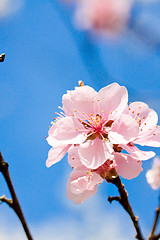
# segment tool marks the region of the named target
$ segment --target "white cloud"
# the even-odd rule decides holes
[[[105,240],[129,240],[134,239],[135,231],[129,218],[126,214],[124,214],[122,208],[120,212],[107,212],[107,202],[105,210],[103,208],[103,204],[99,198],[98,202],[96,198],[83,205],[77,206],[76,213],[80,214],[78,218],[73,216],[68,219],[65,215],[61,216],[47,220],[38,224],[30,225],[31,231],[33,235],[34,239],[43,240],[45,239],[50,240],[56,239],[57,240],[98,240],[96,239]],[[8,216],[7,218],[4,216],[2,222],[0,218],[0,239],[7,240],[25,240],[26,238],[22,228],[18,221],[17,221],[16,225],[14,220],[15,216]],[[71,204],[71,213],[75,209],[75,205],[73,205],[73,210]]]
[[[24,3],[24,0],[0,0],[0,19],[10,15],[14,13],[21,8]]]

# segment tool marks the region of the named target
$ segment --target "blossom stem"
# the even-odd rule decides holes
[[[5,56],[4,52],[3,54],[0,55],[0,62],[4,62]]]
[[[115,185],[118,189],[120,196],[110,197],[109,195],[108,200],[111,204],[114,200],[119,202],[128,213],[132,221],[134,226],[137,233],[137,236],[136,234],[135,238],[140,240],[144,240],[143,236],[142,235],[138,221],[138,217],[135,216],[132,209],[128,199],[128,194],[126,190],[125,189],[124,185],[123,185],[119,176],[116,176],[118,177],[106,179],[106,181],[111,183]]]
[[[8,199],[4,196],[1,196],[0,199],[1,202],[4,202],[9,205],[8,206],[12,208],[18,217],[21,222],[22,225],[28,239],[29,240],[33,240],[33,239],[30,232],[25,219],[19,203],[14,189],[13,186],[9,173],[8,167],[9,167],[8,163],[4,161],[4,160],[0,151],[0,171],[2,174],[6,182],[11,195],[12,199]]]

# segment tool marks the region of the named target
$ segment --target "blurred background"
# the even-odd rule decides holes
[[[129,217],[118,203],[114,202],[110,205],[107,199],[109,195],[113,196],[117,194],[115,187],[104,182],[98,188],[97,194],[80,205],[74,205],[66,196],[66,185],[71,169],[67,162],[67,156],[60,162],[48,169],[45,164],[50,147],[44,137],[48,135],[48,130],[59,106],[61,106],[62,95],[77,86],[79,80],[83,80],[85,85],[89,85],[98,91],[103,87],[115,81],[127,88],[129,93],[129,101],[144,101],[160,115],[160,1],[133,1],[125,28],[122,33],[114,37],[102,36],[97,32],[80,28],[74,20],[75,3],[52,0],[0,0],[0,53],[6,53],[5,61],[0,64],[0,147],[3,157],[9,164],[10,174],[21,206],[34,239],[39,240],[65,240],[92,240],[96,239],[119,240],[134,240],[135,232]],[[144,171],[135,179],[131,180],[122,179],[129,194],[129,199],[135,214],[139,216],[140,224],[144,235],[148,236],[153,223],[155,210],[158,205],[158,191],[153,191],[146,181],[145,173],[152,167],[152,159],[142,163]],[[26,236],[16,215],[6,204],[0,204],[0,240],[25,240]],[[0,194],[10,198],[4,178],[0,174]],[[160,157],[160,150],[146,147],[141,149],[153,150]]]

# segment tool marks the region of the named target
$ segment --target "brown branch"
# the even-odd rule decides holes
[[[120,196],[110,197],[109,196],[108,201],[111,203],[115,200],[119,202],[128,213],[132,221],[134,226],[137,233],[135,237],[135,238],[140,240],[144,240],[144,239],[141,232],[138,221],[138,217],[135,216],[132,209],[128,199],[128,195],[127,191],[126,191],[124,186],[121,181],[119,176],[118,176],[114,178],[110,178],[106,179],[106,181],[111,183],[115,185],[118,189]]]
[[[13,200],[12,199],[8,199],[4,196],[6,195],[4,195],[0,197],[0,203],[4,203],[3,202],[7,204],[12,208],[13,208]]]
[[[158,235],[154,235],[154,234],[148,239],[150,240],[159,240],[160,238],[160,232]]]
[[[13,200],[5,198],[5,196],[2,196],[0,199],[1,202],[5,202],[6,203],[13,209],[20,220],[24,230],[28,239],[29,240],[33,240],[26,222],[22,211],[19,203],[14,189],[13,186],[9,173],[8,167],[9,167],[8,163],[4,161],[4,160],[0,151],[0,171],[5,179],[6,182],[10,192],[12,199]]]
[[[156,210],[155,219],[151,233],[149,237],[149,240],[155,240],[160,238],[160,233],[158,235],[154,235],[156,229],[157,223],[158,225],[158,221],[160,214],[160,205]],[[159,238],[156,237],[158,237],[159,235]]]
[[[160,238],[160,232],[159,234],[154,236],[153,240],[159,240]]]
[[[112,201],[116,201],[120,202],[121,198],[122,197],[117,196],[113,197],[109,196],[108,199],[109,202],[112,203]]]
[[[0,55],[0,62],[4,62],[5,56],[4,52],[3,54]]]

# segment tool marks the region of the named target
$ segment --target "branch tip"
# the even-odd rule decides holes
[[[0,56],[0,62],[4,62],[5,56],[5,54],[3,52]]]
[[[8,204],[12,209],[13,207],[13,200],[11,199],[6,198],[5,195],[2,195],[0,198],[0,203],[4,203]]]

